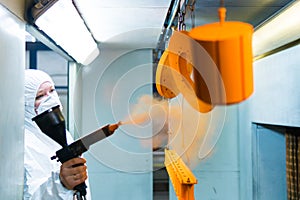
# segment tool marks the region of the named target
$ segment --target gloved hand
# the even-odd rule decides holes
[[[87,178],[87,169],[86,164],[85,166],[86,161],[84,158],[78,157],[69,160],[63,163],[60,168],[60,179],[63,185],[68,189],[72,190],[73,188],[81,183],[83,183]]]

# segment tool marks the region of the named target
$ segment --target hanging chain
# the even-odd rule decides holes
[[[220,7],[225,7],[225,5],[224,0],[220,0]]]
[[[178,29],[179,31],[184,30],[186,30],[185,19],[185,10],[183,11],[178,12]]]
[[[191,15],[191,25],[192,27],[190,28],[194,28],[195,26],[195,6],[196,0],[192,1],[192,2],[188,7],[190,11]]]

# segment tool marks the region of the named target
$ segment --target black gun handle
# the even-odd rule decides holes
[[[87,186],[86,186],[85,182],[82,183],[74,187],[74,191],[75,190],[79,192],[81,196],[86,196],[87,192],[86,190]]]
[[[86,186],[85,182],[82,183],[74,187],[73,190],[77,191],[79,192],[81,196],[86,196],[87,192],[86,190],[87,186]],[[84,164],[76,164],[71,167],[74,167],[81,166]]]

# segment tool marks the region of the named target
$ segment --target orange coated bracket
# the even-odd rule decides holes
[[[176,97],[180,93],[182,93],[184,97],[191,106],[202,113],[206,113],[212,110],[213,106],[202,101],[198,98],[195,92],[195,86],[193,82],[190,77],[191,75],[193,66],[180,56],[166,49],[162,55],[159,61],[156,72],[156,87],[159,94],[164,97],[169,99]]]
[[[171,181],[177,197],[178,197],[178,200],[194,200],[194,184],[197,184],[197,180],[191,171],[185,164],[182,160],[174,150],[171,150],[165,149],[165,165]]]
[[[198,98],[196,92],[196,86],[194,82],[191,78],[191,74],[193,73],[194,69],[193,64],[188,60],[192,58],[191,53],[192,49],[189,43],[186,39],[189,38],[188,40],[192,41],[193,39],[189,37],[187,31],[176,31],[170,39],[172,41],[172,45],[170,42],[171,51],[169,51],[169,62],[170,66],[173,70],[173,76],[177,87],[184,97],[193,108],[203,113],[207,113],[213,109],[214,105],[205,102]],[[180,45],[184,43],[186,45]],[[185,57],[189,57],[188,59]],[[179,37],[184,36],[186,37]]]
[[[157,67],[156,74],[156,87],[159,94],[164,97],[169,99],[172,98],[176,97],[180,92],[178,90],[177,86],[175,85],[175,81],[172,74],[172,68],[170,67],[169,58],[169,52],[166,50],[165,50],[160,59]]]

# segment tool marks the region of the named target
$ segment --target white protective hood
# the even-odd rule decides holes
[[[60,163],[55,160],[51,160],[50,157],[54,155],[56,151],[62,148],[61,146],[41,131],[32,118],[36,116],[34,105],[36,94],[41,84],[48,81],[54,84],[50,76],[39,70],[25,70],[25,142],[25,149],[24,162],[25,172],[24,177],[24,199],[44,200],[56,200],[60,199],[69,200],[73,199],[73,191],[65,188],[62,185],[59,178]],[[73,140],[69,132],[67,130],[67,139],[68,143],[72,142]],[[91,198],[89,191],[87,189],[87,199]],[[86,182],[88,186],[87,180]]]

